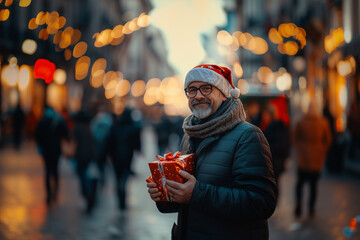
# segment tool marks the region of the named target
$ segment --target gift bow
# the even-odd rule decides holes
[[[164,161],[173,160],[177,158],[182,154],[180,153],[182,152],[178,151],[173,154],[171,152],[167,154],[166,154],[163,156],[158,155],[155,157],[161,161]]]

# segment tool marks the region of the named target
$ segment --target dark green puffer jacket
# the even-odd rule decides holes
[[[228,240],[235,239],[249,239],[260,240],[269,238],[267,219],[273,214],[276,205],[277,191],[273,170],[269,146],[266,139],[260,129],[246,122],[242,122],[231,130],[221,135],[207,138],[200,143],[196,151],[196,171],[195,176],[197,181],[189,204],[163,203],[156,204],[162,213],[179,212],[177,232],[173,228],[173,239],[201,240],[224,239]],[[185,135],[183,141],[183,154],[192,152],[190,145],[191,140]]]

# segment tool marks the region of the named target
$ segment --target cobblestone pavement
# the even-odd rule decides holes
[[[11,240],[123,240],[170,239],[170,229],[176,218],[176,214],[162,214],[158,212],[147,194],[145,179],[149,174],[147,162],[151,161],[156,154],[154,136],[151,130],[146,128],[143,134],[143,154],[137,154],[134,163],[135,175],[130,178],[128,188],[128,196],[129,208],[125,213],[117,209],[114,193],[113,175],[110,168],[107,169],[107,177],[104,187],[99,191],[98,204],[94,212],[90,215],[85,214],[85,205],[80,195],[78,183],[70,161],[62,158],[60,167],[61,177],[59,198],[55,206],[47,208],[45,201],[42,161],[33,142],[26,142],[20,151],[16,151],[10,147],[0,148],[0,239]],[[288,239],[292,240],[309,239],[321,240],[326,239],[344,239],[343,234],[344,227],[348,226],[350,219],[360,214],[360,193],[359,189],[360,177],[348,174],[344,174],[335,176],[324,174],[320,181],[316,217],[312,220],[307,220],[305,216],[300,222],[295,222],[292,216],[293,208],[293,189],[295,182],[294,170],[291,161],[287,171],[282,177],[280,181],[281,194],[276,211],[269,221],[270,225],[270,239]]]

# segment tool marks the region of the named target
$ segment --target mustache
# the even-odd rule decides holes
[[[198,104],[206,103],[211,104],[211,101],[208,99],[204,99],[200,100],[199,101],[197,100],[193,100],[191,104],[193,106],[197,105]]]

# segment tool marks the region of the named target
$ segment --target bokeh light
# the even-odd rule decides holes
[[[23,42],[22,47],[22,51],[27,54],[31,55],[34,54],[37,48],[37,45],[35,41],[30,39],[27,39]]]

